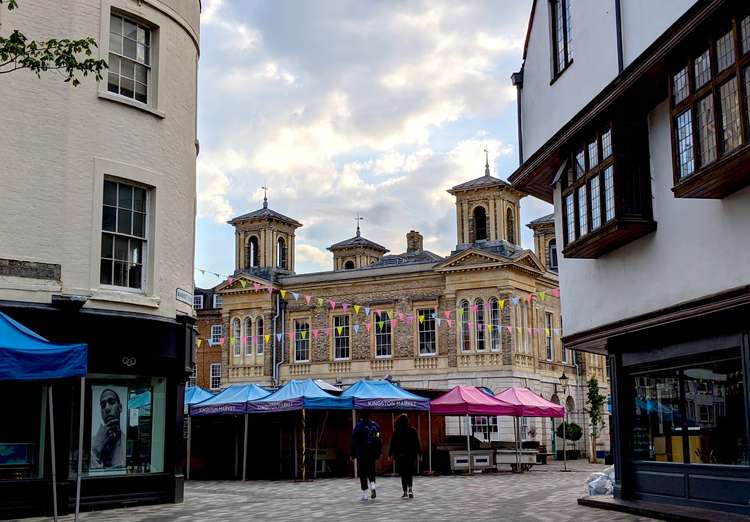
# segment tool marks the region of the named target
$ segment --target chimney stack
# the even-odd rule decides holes
[[[407,235],[407,254],[414,254],[419,253],[423,251],[423,237],[418,231],[411,230]]]

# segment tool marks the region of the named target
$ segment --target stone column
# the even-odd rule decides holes
[[[489,220],[490,220],[488,237],[490,241],[494,241],[494,240],[498,239],[496,232],[495,207],[495,199],[491,198],[489,201]]]
[[[470,239],[469,228],[469,223],[468,202],[463,200],[462,204],[463,226],[463,238],[462,243],[468,243]]]

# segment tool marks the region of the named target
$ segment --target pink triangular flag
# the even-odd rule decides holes
[[[478,309],[478,306],[476,304],[472,304],[470,307],[470,311],[473,313],[476,313]]]
[[[261,287],[261,285],[257,282],[253,282],[253,287],[255,291],[259,291]]]
[[[444,310],[444,315],[446,319],[450,319],[451,312],[450,310],[446,310],[445,312]]]
[[[269,293],[270,296],[273,292],[273,287],[269,285],[267,288],[267,289]]]
[[[336,301],[334,300],[330,300],[328,301],[330,305],[332,310],[335,309],[336,305]]]
[[[413,313],[412,315],[411,313],[407,315],[406,320],[407,324],[411,325],[414,319]]]
[[[448,325],[449,328],[452,328],[452,320],[450,319],[446,319],[446,321]]]
[[[312,329],[312,334],[313,338],[317,338],[319,333],[318,329]]]
[[[304,295],[304,298],[307,305],[310,305],[311,303],[312,296],[308,295]]]
[[[399,320],[403,322],[405,318],[404,313],[401,312],[398,314]]]
[[[394,329],[397,327],[398,321],[397,319],[393,319],[389,322],[391,323],[391,328]]]
[[[234,282],[234,278],[231,276],[230,275],[227,279],[228,284],[230,284],[230,285]]]
[[[560,290],[559,288],[555,288],[551,290],[551,294],[555,297],[559,298],[560,296]]]
[[[532,328],[527,328],[527,332],[530,336],[532,333]]]
[[[349,306],[351,306],[347,303],[342,303],[341,305],[344,311],[347,311]]]
[[[371,323],[367,322],[369,323],[365,323],[365,327],[367,332],[369,333],[371,330]]]

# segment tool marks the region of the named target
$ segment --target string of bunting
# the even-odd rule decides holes
[[[302,300],[309,306],[325,307],[334,310],[339,306],[345,313],[351,308],[356,316],[363,312],[367,322],[352,324],[355,335],[364,330],[369,334],[374,326],[380,332],[388,322],[393,332],[399,322],[411,325],[415,319],[422,325],[429,317],[438,328],[444,323],[451,329],[456,320],[462,320],[465,313],[464,308],[459,307],[455,310],[434,311],[429,315],[398,312],[344,302],[276,288],[272,285],[263,285],[257,282],[249,282],[243,278],[237,278],[202,269],[195,268],[204,275],[209,274],[225,280],[230,286],[236,279],[244,289],[251,285],[254,292],[278,293],[282,299],[298,301]],[[498,308],[502,311],[509,305],[527,305],[536,300],[543,302],[550,298],[560,298],[560,292],[557,287],[548,291],[528,293],[523,296],[511,296],[506,299],[497,299]],[[513,327],[509,325],[495,325],[482,322],[477,325],[479,331],[505,330],[510,334],[521,334],[525,330],[529,335],[542,332],[548,337],[561,335],[561,328],[551,328]],[[345,326],[312,328],[308,332],[314,340],[322,335],[330,336],[332,331],[342,336]],[[266,344],[270,343],[272,334],[266,334],[259,336],[244,336],[240,339],[255,344],[261,340]],[[284,333],[276,333],[278,343],[287,335],[290,341],[294,341],[296,332],[291,331]],[[489,300],[482,306],[485,312],[490,313],[493,303]],[[475,315],[480,308],[476,303],[469,306],[470,314]],[[300,330],[299,335],[302,340],[307,340],[308,330]],[[235,346],[235,335],[229,338],[230,348]],[[218,343],[223,346],[227,339],[220,337]],[[467,323],[470,330],[475,325],[470,319]],[[369,320],[371,313],[376,321],[372,324]],[[200,348],[203,340],[198,338],[198,348]]]

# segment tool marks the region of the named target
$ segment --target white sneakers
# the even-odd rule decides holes
[[[370,482],[371,496],[372,500],[376,498],[376,483],[374,482]]]
[[[368,492],[367,490],[363,490],[361,494],[361,501],[367,501],[369,498]]]

